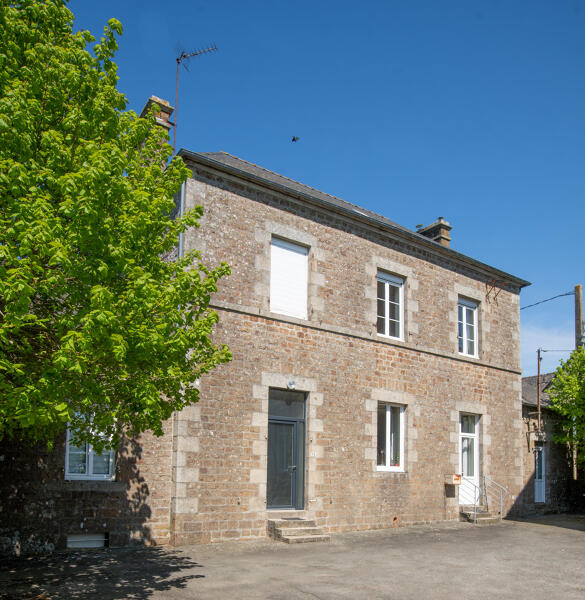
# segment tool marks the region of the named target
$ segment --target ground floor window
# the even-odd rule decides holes
[[[391,471],[404,471],[404,406],[396,405],[385,403],[378,403],[377,414],[377,469]]]
[[[66,460],[66,479],[112,480],[114,476],[114,450],[104,450],[101,455],[94,451],[93,447],[86,442],[76,446],[67,431]]]

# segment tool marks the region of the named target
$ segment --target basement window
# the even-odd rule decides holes
[[[88,534],[75,534],[67,536],[67,548],[73,549],[90,548],[103,548],[108,546],[108,533],[90,533]]]

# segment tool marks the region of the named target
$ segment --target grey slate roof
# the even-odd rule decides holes
[[[522,404],[537,407],[537,376],[522,377]],[[545,407],[550,405],[550,399],[547,390],[554,376],[554,373],[547,373],[540,376],[540,385],[541,395],[540,393],[541,406]]]
[[[244,176],[254,182],[285,192],[326,207],[336,209],[355,219],[366,221],[370,224],[380,228],[392,231],[421,245],[433,248],[438,252],[448,254],[457,261],[466,263],[474,269],[483,271],[501,280],[505,280],[518,287],[525,287],[531,283],[490,266],[440,244],[383,216],[301,183],[224,152],[210,152],[196,153],[182,148],[178,153],[186,160],[208,165],[240,177]]]
[[[326,203],[329,203],[339,208],[346,208],[359,213],[384,222],[390,226],[397,228],[405,232],[413,233],[409,229],[390,220],[383,216],[331,195],[309,186],[296,181],[224,152],[199,153],[200,155],[233,167],[262,179],[305,195],[309,195]]]

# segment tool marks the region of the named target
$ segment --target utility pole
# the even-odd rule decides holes
[[[584,332],[583,307],[582,284],[575,285],[575,348],[584,347]],[[573,479],[578,480],[577,455],[577,449],[574,445],[572,453],[573,457]]]
[[[538,420],[537,422],[539,434],[542,430],[541,423],[541,408],[540,389],[541,385],[540,383],[541,357],[541,349],[540,346],[537,350],[537,408]]]
[[[582,284],[575,285],[575,348],[585,347],[584,323],[583,308],[583,297]]]

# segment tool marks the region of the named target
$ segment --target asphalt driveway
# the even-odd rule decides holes
[[[109,550],[55,555],[49,558],[4,561],[0,567],[0,597],[4,600],[36,598],[51,599],[88,599],[119,600],[129,598],[152,599],[287,599],[402,599],[555,599],[585,599],[585,516],[556,515],[528,521],[508,521],[492,526],[481,527],[460,523],[335,535],[329,544],[288,545],[276,542],[230,543],[211,546],[195,546],[172,549]]]

